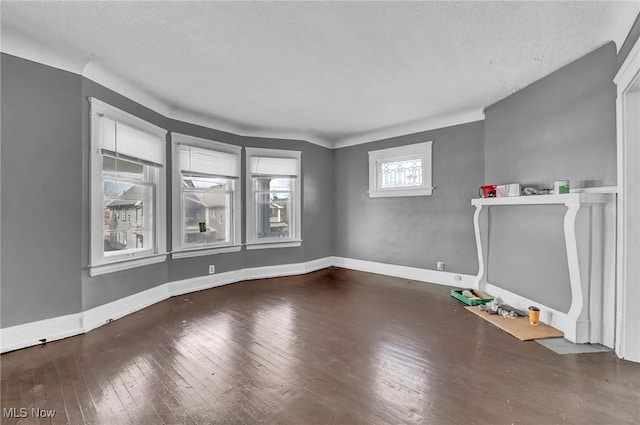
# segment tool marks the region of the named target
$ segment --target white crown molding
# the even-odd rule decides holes
[[[80,75],[122,95],[170,119],[184,122],[246,137],[252,137],[299,140],[315,144],[330,149],[335,149],[430,130],[476,121],[484,119],[483,108],[476,108],[438,117],[432,117],[351,135],[334,140],[316,132],[263,127],[247,126],[212,116],[182,109],[146,92],[136,85],[108,69],[103,63],[86,59],[75,58],[47,48],[8,28],[3,28],[1,51],[8,54],[69,72]]]
[[[131,100],[168,118],[171,111],[171,109],[167,104],[156,97],[146,92],[110,70],[102,64],[94,61],[90,61],[83,66],[80,75],[94,82],[118,93]]]
[[[1,44],[0,48],[2,52],[11,55],[32,61],[75,74],[82,75],[82,70],[86,64],[85,60],[72,57],[61,52],[50,49],[18,33],[10,27],[4,25],[2,28]]]
[[[167,114],[168,118],[193,124],[246,137],[253,137],[298,140],[306,141],[329,149],[333,149],[333,141],[317,133],[285,129],[279,129],[263,127],[252,127],[195,112],[174,107]]]
[[[484,107],[477,107],[439,116],[426,118],[370,131],[360,133],[342,138],[335,141],[333,148],[335,149],[377,141],[426,131],[438,129],[461,124],[484,120]]]
[[[640,58],[640,42],[636,41],[623,63],[620,67],[614,78],[613,82],[620,88],[625,89],[630,83],[635,76],[637,71],[637,65]]]
[[[90,62],[83,69],[82,76],[116,92],[172,120],[181,121],[192,124],[245,137],[253,137],[300,140],[319,145],[329,149],[333,148],[333,142],[318,135],[300,131],[255,127],[250,127],[235,123],[212,116],[192,112],[169,105],[157,97],[151,95],[114,73],[108,71],[106,67],[96,62]]]

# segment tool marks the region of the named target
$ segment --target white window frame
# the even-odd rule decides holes
[[[301,230],[302,224],[302,204],[301,206],[302,192],[301,155],[301,151],[259,148],[245,148],[246,156],[245,160],[246,186],[246,250],[269,248],[298,247],[302,244]],[[252,157],[284,158],[297,160],[297,173],[294,179],[292,202],[293,202],[292,212],[290,237],[286,238],[256,238],[256,210],[252,176],[250,166]]]
[[[242,176],[239,171],[234,183],[232,208],[233,224],[231,231],[233,242],[224,244],[214,244],[192,248],[183,246],[182,240],[183,232],[182,174],[180,167],[180,145],[186,145],[209,150],[231,154],[235,156],[237,170],[241,169],[241,147],[215,141],[177,133],[171,133],[172,153],[172,258],[184,258],[211,255],[228,252],[236,252],[241,250],[242,245],[241,240]]]
[[[386,197],[417,196],[430,196],[433,190],[432,183],[432,141],[425,142],[378,150],[368,152],[369,156],[369,197],[373,198]],[[386,188],[381,188],[379,180],[380,175],[379,170],[380,164],[390,162],[410,160],[416,159],[421,159],[423,166],[422,184],[419,186],[413,186]]]
[[[151,264],[163,262],[166,258],[166,130],[159,127],[94,98],[89,98],[90,104],[90,122],[91,126],[90,141],[91,150],[90,160],[90,254],[89,275],[94,276]],[[103,159],[100,128],[100,116],[104,116],[158,137],[158,144],[162,144],[162,167],[157,167],[157,180],[155,184],[153,220],[153,245],[148,249],[105,256],[104,249],[104,231],[103,224],[104,216]]]

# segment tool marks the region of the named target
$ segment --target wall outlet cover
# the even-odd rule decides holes
[[[440,271],[444,271],[444,262],[440,261],[438,261],[437,264],[437,270]]]
[[[215,272],[215,265],[209,265],[209,274],[214,274]]]

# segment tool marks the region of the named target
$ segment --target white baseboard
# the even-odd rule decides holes
[[[168,292],[169,296],[176,296],[229,284],[238,282],[242,280],[243,270],[239,270],[203,276],[170,282],[168,284]]]
[[[82,321],[83,328],[82,329],[83,333],[101,326],[112,320],[115,320],[169,298],[168,287],[167,283],[157,286],[112,302],[84,311]]]
[[[567,333],[572,325],[576,327],[576,320],[571,318],[565,313],[560,312],[556,310],[504,289],[491,284],[487,283],[485,288],[485,292],[494,297],[499,297],[507,304],[519,310],[527,311],[529,306],[534,305],[540,308],[540,321],[561,331]]]
[[[285,276],[296,275],[305,273],[305,267],[304,263],[295,263],[293,264],[289,264],[270,266],[266,266],[246,269],[242,269],[241,280],[251,280]]]
[[[41,344],[41,339],[45,339],[49,342],[61,339],[82,333],[82,313],[77,313],[28,323],[0,329],[0,352],[6,352]]]
[[[168,283],[168,288],[169,296],[175,296],[225,285],[235,283],[242,281],[303,274],[308,273],[333,266],[333,257],[326,257],[320,259],[309,261],[310,262],[250,268],[182,280]]]
[[[369,261],[338,257],[333,257],[333,266],[342,267],[357,270],[396,277],[443,285],[478,289],[475,280],[475,276],[465,274],[441,271],[412,267],[395,265]],[[457,276],[461,280],[456,280]]]
[[[304,274],[323,269],[328,268],[335,265],[334,263],[336,257],[325,257],[318,259],[303,263],[304,265]]]
[[[444,285],[463,287],[474,287],[475,276],[359,260],[337,257],[327,257],[307,262],[250,268],[165,283],[121,299],[78,313],[0,329],[0,349],[2,353],[40,344],[40,339],[46,338],[47,342],[85,333],[107,323],[171,297],[247,280],[304,274],[334,266]],[[456,280],[456,276],[460,276],[460,280]]]

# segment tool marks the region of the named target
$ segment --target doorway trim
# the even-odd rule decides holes
[[[627,95],[640,76],[640,41],[636,41],[635,45],[622,65],[614,79],[617,89],[616,109],[617,131],[617,168],[618,200],[617,253],[616,304],[616,332],[615,351],[618,356],[631,361],[640,362],[640,307],[637,301],[640,297],[640,282],[632,279],[637,279],[638,273],[630,273],[630,267],[637,267],[637,260],[628,260],[640,258],[640,244],[628,239],[628,232],[640,227],[640,185],[635,178],[629,177],[639,165],[633,161],[640,160],[640,140],[630,140],[626,131],[628,123]]]

